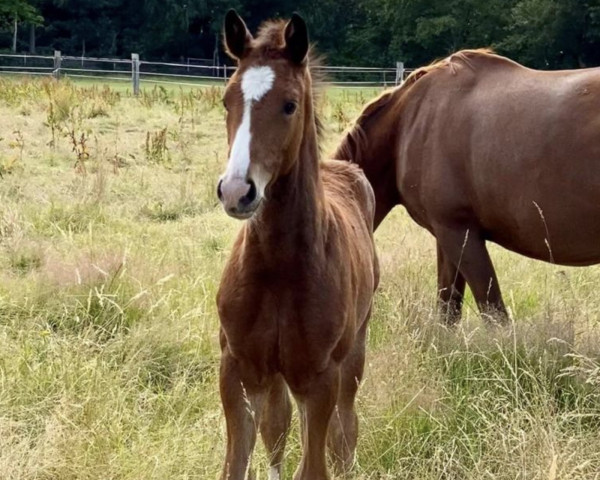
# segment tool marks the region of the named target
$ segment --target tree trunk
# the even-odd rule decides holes
[[[213,53],[213,66],[219,66],[220,61],[219,56],[219,35],[217,32],[215,35],[215,47]]]
[[[117,44],[118,32],[114,32],[112,36],[112,40],[110,50],[110,55],[114,57],[117,56]]]
[[[18,17],[15,16],[14,21],[14,28],[13,39],[12,52],[15,53],[16,53],[17,49],[17,45],[18,25]]]
[[[36,28],[34,24],[30,24],[29,39],[29,53],[34,54],[35,54],[36,50],[36,37],[35,28]]]

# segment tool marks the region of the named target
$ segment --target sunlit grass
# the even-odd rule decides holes
[[[85,84],[0,81],[0,165],[5,165],[0,187],[0,479],[217,479],[224,451],[224,422],[218,395],[218,321],[214,302],[220,274],[239,224],[221,213],[213,191],[227,155],[221,89],[148,89],[138,99],[123,91]],[[515,324],[510,330],[488,330],[480,322],[471,297],[467,299],[464,323],[453,331],[439,326],[435,314],[435,247],[431,237],[398,208],[376,233],[383,273],[371,325],[365,382],[359,393],[360,435],[357,460],[352,479],[595,479],[600,471],[600,371],[599,362],[600,270],[557,267],[528,260],[493,246],[492,253]],[[325,151],[332,151],[340,136],[375,90],[331,90],[319,108],[328,127]],[[290,479],[300,456],[296,419],[286,457],[286,479]],[[69,129],[87,138],[85,169],[78,168]],[[147,136],[166,129],[160,155],[148,155]],[[254,461],[260,478],[266,478],[265,454],[260,447]]]

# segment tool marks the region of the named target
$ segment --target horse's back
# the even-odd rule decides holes
[[[600,111],[600,69],[550,72],[531,70],[502,57],[472,52],[449,60],[445,67],[436,69],[415,82],[406,96],[403,113],[413,120],[401,135],[397,174],[398,186],[406,206],[421,224],[432,230],[436,222],[464,223],[478,226],[488,238],[516,251],[536,258],[549,259],[545,238],[554,243],[554,262],[570,264],[593,263],[600,259]]]
[[[365,176],[361,168],[350,162],[334,160],[326,160],[321,165],[322,177],[327,197],[329,201],[343,207],[344,215],[351,215],[360,214],[365,220],[370,230],[374,229],[372,219],[373,219],[375,210],[375,197],[371,185]]]

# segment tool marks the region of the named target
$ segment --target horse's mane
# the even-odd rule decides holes
[[[287,22],[286,20],[276,19],[278,20],[267,20],[261,24],[252,43],[252,50],[254,54],[267,59],[279,58],[283,55],[283,51],[285,46],[284,33]],[[313,104],[313,109],[319,145],[321,145],[324,132],[324,125],[318,113],[317,105],[322,97],[323,86],[326,79],[320,68],[323,63],[324,57],[316,52],[314,45],[311,44],[308,55],[307,62],[311,79]]]
[[[418,80],[425,75],[434,71],[445,68],[449,68],[454,76],[458,71],[458,66],[462,64],[471,69],[476,69],[471,59],[478,57],[489,57],[498,58],[495,53],[491,48],[482,48],[478,49],[467,49],[456,52],[447,57],[435,61],[429,65],[417,69],[409,75],[402,85],[402,87],[410,87]]]
[[[419,68],[413,72],[403,81],[401,85],[385,91],[366,105],[359,115],[353,126],[347,133],[333,155],[334,159],[350,161],[359,165],[363,165],[363,152],[368,151],[368,140],[363,127],[367,121],[386,108],[391,101],[399,95],[403,94],[411,89],[419,79],[426,75],[438,70],[449,68],[454,76],[458,71],[458,66],[462,64],[471,69],[475,68],[471,60],[477,56],[485,56],[496,57],[492,49],[488,48],[462,50],[440,60],[435,61],[429,65]]]

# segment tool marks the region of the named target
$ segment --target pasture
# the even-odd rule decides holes
[[[224,454],[225,425],[218,394],[218,319],[214,300],[221,270],[240,224],[223,214],[215,195],[215,183],[227,160],[221,87],[176,89],[146,88],[138,98],[110,85],[2,79],[0,89],[0,479],[217,479]],[[365,379],[358,396],[360,427],[357,459],[353,479],[476,479],[571,480],[600,479],[600,267],[577,269],[542,264],[492,246],[492,254],[514,324],[509,330],[486,329],[469,295],[463,323],[452,331],[438,325],[435,310],[435,245],[432,237],[411,221],[402,209],[396,209],[375,233],[383,273],[370,328]],[[326,91],[318,107],[327,129],[324,153],[331,152],[360,109],[377,90],[331,90]],[[298,424],[295,416],[286,457],[285,479],[290,479],[299,457]],[[254,460],[257,478],[266,478],[267,465],[261,445]]]

